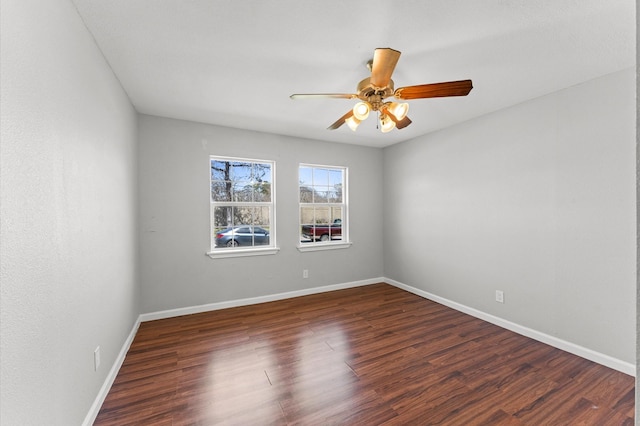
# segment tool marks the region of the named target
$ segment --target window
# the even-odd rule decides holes
[[[300,248],[311,247],[323,247],[327,248],[342,247],[348,245],[347,212],[347,169],[343,167],[325,166],[301,164],[299,168],[299,211],[301,238],[300,236]]]
[[[271,254],[275,252],[275,206],[274,201],[275,187],[274,182],[275,162],[245,159],[210,157],[211,241],[211,251],[208,255],[226,257],[247,254]]]

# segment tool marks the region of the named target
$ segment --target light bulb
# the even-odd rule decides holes
[[[380,128],[383,133],[386,133],[390,131],[394,128],[395,128],[396,124],[387,114],[382,114],[380,117]]]
[[[361,121],[354,116],[351,116],[345,120],[345,122],[349,127],[352,131],[356,131],[357,128],[361,122]]]
[[[361,121],[365,120],[368,116],[371,109],[371,105],[367,102],[358,102],[353,108],[353,114],[355,118]]]
[[[409,103],[402,103],[390,102],[387,107],[388,112],[392,114],[399,121],[405,118],[408,112],[409,108]]]

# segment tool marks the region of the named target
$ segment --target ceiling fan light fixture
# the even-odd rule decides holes
[[[471,79],[408,86],[404,86],[396,89],[392,76],[400,56],[402,52],[389,48],[376,48],[374,52],[374,57],[367,64],[371,76],[359,81],[356,93],[335,93],[291,94],[290,99],[323,98],[358,99],[357,103],[335,122],[326,129],[331,130],[336,130],[346,122],[354,132],[361,122],[365,120],[372,111],[377,112],[377,125],[384,134],[395,128],[400,130],[405,128],[413,122],[408,118],[409,103],[384,101],[392,96],[399,101],[418,99],[459,96],[467,96],[473,88]]]
[[[399,121],[406,117],[409,109],[409,103],[404,103],[390,102],[387,106],[387,111],[392,114]]]
[[[361,121],[365,120],[368,116],[371,110],[371,105],[367,102],[358,102],[353,108],[353,114],[355,118]]]
[[[361,121],[353,115],[345,120],[345,122],[349,127],[352,131],[356,131],[357,127],[360,125]]]
[[[396,123],[386,114],[382,114],[379,119],[381,132],[384,133],[390,132],[392,130],[396,127]]]

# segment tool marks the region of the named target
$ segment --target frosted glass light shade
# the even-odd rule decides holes
[[[358,102],[353,108],[353,116],[357,119],[361,121],[365,120],[368,116],[370,112],[371,108],[371,105],[367,102]]]
[[[351,116],[345,120],[345,122],[349,127],[352,131],[356,131],[357,127],[360,125],[361,121],[354,116]]]
[[[394,128],[396,127],[396,123],[386,114],[382,114],[380,117],[380,128],[383,133],[386,133],[390,131]]]
[[[388,112],[392,114],[399,121],[405,118],[408,112],[409,108],[409,103],[402,103],[390,102],[387,107]]]

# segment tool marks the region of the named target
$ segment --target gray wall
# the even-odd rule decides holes
[[[384,207],[385,275],[402,283],[624,361],[635,364],[635,263],[636,259],[635,174],[635,74],[633,68],[607,76],[384,150]],[[505,304],[495,303],[495,290],[505,291]]]
[[[637,25],[640,20],[640,9],[636,3],[636,227],[636,303],[636,369],[640,362],[640,314],[640,275],[640,207],[637,203],[640,198],[640,171],[638,167],[640,163],[640,65],[640,30]],[[640,418],[640,391],[637,390],[640,388],[640,378],[636,372],[635,418],[637,423]]]
[[[137,273],[136,192],[136,113],[69,0],[45,1],[33,0],[3,1],[1,12],[1,83],[0,208],[1,354],[1,421],[3,425],[77,425],[82,423],[139,314]],[[102,365],[94,372],[93,351],[99,344],[102,349]]]
[[[146,313],[275,294],[375,278],[382,276],[382,150],[378,149],[300,139],[149,116],[139,115],[139,191],[142,312]],[[210,248],[209,155],[244,157],[276,161],[276,209],[277,243],[281,250],[276,255],[218,259],[212,259],[204,255]],[[299,237],[298,214],[298,166],[302,162],[349,167],[349,194],[350,233],[353,245],[346,249],[300,253],[296,247]],[[309,279],[302,279],[302,269],[309,269]]]

